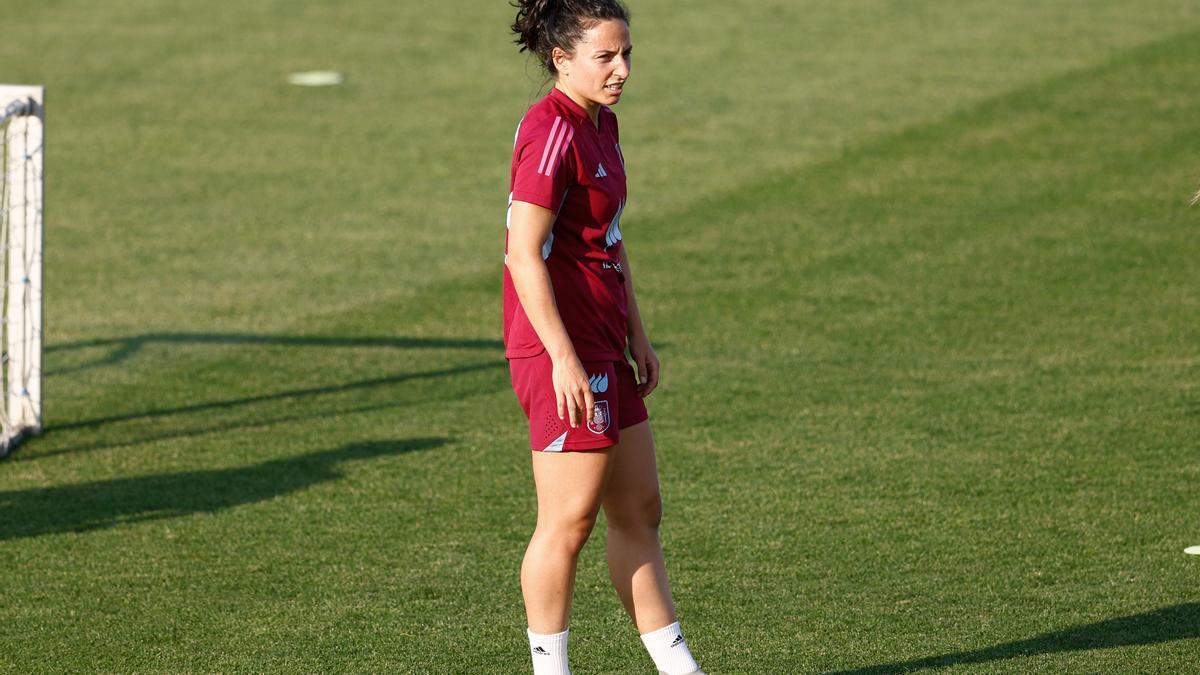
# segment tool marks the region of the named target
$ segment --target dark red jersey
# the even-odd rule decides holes
[[[628,330],[626,294],[619,261],[622,238],[619,222],[626,198],[626,179],[615,114],[608,107],[601,107],[597,125],[592,123],[585,110],[556,88],[527,111],[517,130],[512,161],[509,210],[513,201],[528,202],[556,212],[556,219],[542,254],[548,269],[557,307],[580,360],[623,360]],[[504,337],[506,358],[520,358],[538,355],[544,348],[521,306],[506,266],[504,272]]]

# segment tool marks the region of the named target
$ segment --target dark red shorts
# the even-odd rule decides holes
[[[571,429],[568,419],[559,419],[552,379],[552,361],[545,351],[535,356],[509,360],[514,391],[529,421],[532,450],[552,452],[594,450],[609,447],[619,442],[619,430],[648,420],[646,407],[636,391],[636,375],[631,365],[624,361],[582,362],[588,375],[596,406],[593,422]]]

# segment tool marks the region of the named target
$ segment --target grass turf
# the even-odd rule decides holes
[[[1200,13],[1188,2],[1143,3],[913,2],[634,5],[635,73],[619,112],[632,181],[626,231],[642,302],[667,372],[652,402],[667,512],[663,543],[690,643],[710,672],[1164,672],[1191,669],[1200,645],[1197,562],[1180,551],[1200,540],[1194,517],[1200,431],[1196,218],[1185,202],[1197,185]],[[309,3],[173,4],[126,0],[95,6],[74,2],[10,2],[4,24],[25,38],[0,44],[5,80],[49,85],[46,432],[0,466],[2,670],[520,672],[527,667],[516,568],[532,523],[533,500],[521,422],[498,346],[498,285],[509,134],[540,83],[503,35],[510,9],[450,1],[436,7]],[[578,673],[650,671],[592,544],[581,562],[571,653]],[[329,91],[287,87],[288,71],[329,67],[346,71],[347,85]]]

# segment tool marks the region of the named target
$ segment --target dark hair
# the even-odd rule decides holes
[[[515,43],[521,45],[520,51],[529,51],[536,55],[545,69],[553,76],[557,73],[552,57],[553,49],[557,47],[570,54],[585,32],[598,21],[608,19],[619,19],[629,24],[629,11],[620,0],[516,0],[513,5],[518,11],[511,29],[517,36]]]

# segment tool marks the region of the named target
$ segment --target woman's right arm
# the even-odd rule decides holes
[[[532,326],[545,347],[553,365],[553,384],[560,419],[568,419],[572,428],[577,427],[585,420],[590,423],[593,419],[594,401],[587,375],[574,349],[557,308],[548,270],[542,255],[542,249],[550,234],[555,220],[555,214],[546,208],[526,202],[512,201],[510,212],[506,264],[522,307]]]

